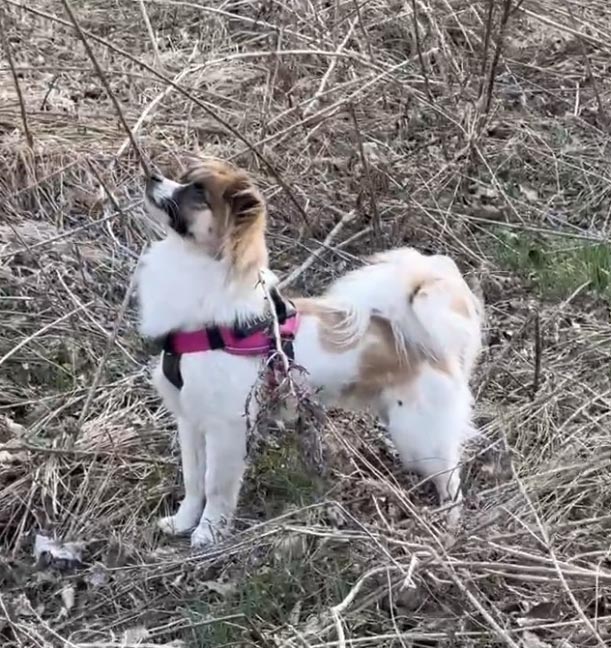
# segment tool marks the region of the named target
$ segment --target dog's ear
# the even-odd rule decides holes
[[[246,173],[237,172],[227,184],[223,193],[223,198],[229,208],[229,216],[230,220],[224,253],[230,260],[236,276],[247,277],[251,280],[255,280],[259,270],[267,265],[267,251],[265,243],[265,232],[266,210],[263,198]]]
[[[237,224],[259,218],[264,218],[265,209],[262,196],[246,174],[238,173],[231,181],[223,193],[223,198],[229,206],[231,215],[235,223]]]

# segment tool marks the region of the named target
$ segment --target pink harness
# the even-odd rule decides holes
[[[273,351],[275,344],[274,337],[264,330],[258,330],[242,338],[232,327],[213,327],[190,332],[180,332],[169,334],[167,341],[167,349],[176,354],[203,352],[213,350],[222,350],[232,355],[249,356],[264,355]],[[299,315],[296,313],[279,326],[281,339],[284,341],[293,339],[299,327]]]
[[[162,369],[165,376],[179,391],[182,387],[183,381],[180,369],[180,361],[182,354],[221,350],[232,355],[247,356],[271,356],[276,347],[276,342],[271,331],[273,322],[270,315],[245,328],[210,326],[193,332],[173,332],[168,334],[163,342]],[[291,304],[284,301],[275,289],[271,293],[278,322],[282,348],[290,361],[294,361],[293,341],[298,330],[300,322],[299,314]]]

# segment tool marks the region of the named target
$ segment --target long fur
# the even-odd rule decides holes
[[[472,397],[467,383],[481,344],[481,306],[451,259],[440,255],[426,256],[411,248],[400,248],[374,256],[366,265],[336,280],[320,298],[295,300],[302,320],[294,345],[296,363],[307,370],[307,380],[325,403],[374,411],[386,424],[404,464],[433,480],[442,502],[460,499],[459,463],[461,443],[473,433],[471,421]],[[150,246],[139,271],[140,330],[144,336],[159,337],[178,330],[192,330],[213,324],[232,325],[264,314],[268,306],[256,277],[263,269],[273,282],[264,241],[265,211],[263,200],[246,174],[220,162],[203,162],[174,182],[163,178],[148,182],[147,199],[148,213],[168,227],[167,238]],[[160,521],[161,528],[170,534],[192,531],[192,545],[199,546],[213,542],[230,528],[243,475],[246,440],[245,405],[265,359],[233,356],[219,351],[183,355],[180,365],[185,386],[179,392],[166,380],[159,366],[153,375],[156,388],[178,422],[186,496],[175,514]]]

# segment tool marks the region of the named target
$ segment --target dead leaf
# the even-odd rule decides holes
[[[500,220],[504,217],[504,213],[503,209],[491,204],[481,204],[471,207],[469,210],[470,214],[475,217],[484,218],[491,220]]]
[[[96,565],[86,577],[87,582],[88,582],[94,587],[100,587],[104,585],[108,582],[108,576],[107,572],[102,565]]]
[[[335,503],[331,503],[326,507],[325,511],[327,519],[332,526],[336,528],[343,528],[346,524],[346,517],[341,507]]]
[[[533,632],[527,631],[523,633],[520,644],[524,648],[551,648],[551,644],[547,643],[543,641],[536,635]]]
[[[296,603],[291,610],[288,617],[288,621],[291,626],[298,626],[300,619],[303,601],[300,598]]]
[[[236,589],[236,584],[231,582],[211,581],[206,581],[202,583],[207,589],[224,597],[231,595]]]
[[[61,596],[64,608],[68,612],[74,607],[75,599],[75,591],[74,587],[70,584],[63,586],[61,592]]]
[[[25,594],[21,594],[14,600],[13,607],[13,611],[17,617],[28,617],[35,616],[36,613],[32,606],[30,601]]]
[[[0,449],[0,465],[5,465],[22,463],[27,460],[27,453],[22,451],[14,452]]]
[[[558,604],[551,601],[542,601],[532,605],[525,615],[528,618],[532,619],[545,620],[556,619],[560,618],[560,609]]]
[[[53,540],[45,535],[37,534],[35,539],[34,548],[34,556],[39,564],[56,567],[60,569],[67,569],[82,565],[82,552],[84,548],[83,543],[71,542],[63,543]]]
[[[499,197],[499,193],[496,187],[490,186],[480,187],[479,192],[478,190],[478,195],[484,197],[488,199],[495,199]]]
[[[143,626],[135,626],[137,627],[129,628],[124,631],[122,639],[122,644],[131,646],[136,645],[149,637],[149,631]]]
[[[23,439],[25,435],[25,428],[23,425],[16,423],[13,419],[5,415],[0,417],[0,441],[6,441],[10,439]]]
[[[363,153],[369,164],[378,165],[382,160],[382,156],[378,144],[374,142],[364,142],[362,147],[363,149]]]
[[[57,619],[58,620],[68,617],[70,612],[74,606],[75,600],[75,588],[70,584],[66,584],[62,589],[60,593],[61,598],[63,604],[58,616]]]
[[[538,201],[539,197],[537,191],[527,186],[528,185],[519,184],[519,189],[522,194],[526,199],[529,202],[533,203]]]
[[[36,244],[48,239],[55,238],[60,233],[57,227],[50,223],[41,220],[23,219],[20,223],[16,223],[11,225],[0,225],[0,240],[13,244],[15,248],[22,248],[24,243],[28,245]]]

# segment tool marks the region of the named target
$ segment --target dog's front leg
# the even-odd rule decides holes
[[[158,521],[159,528],[164,532],[171,535],[180,535],[192,530],[198,523],[204,507],[204,493],[206,466],[206,452],[204,431],[193,425],[183,418],[178,418],[178,429],[185,491],[185,495],[175,515],[162,518]]]
[[[207,468],[205,481],[206,503],[200,522],[191,537],[192,547],[201,547],[219,541],[231,528],[245,466],[246,444],[246,421],[241,418],[230,421],[218,419],[206,427],[206,446]]]

